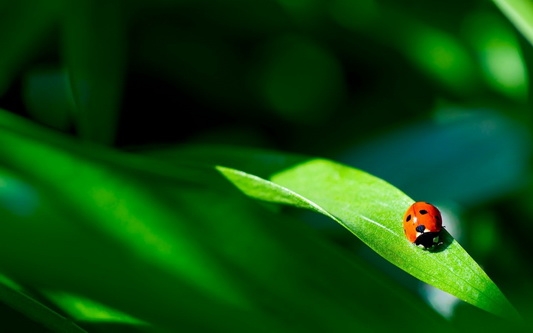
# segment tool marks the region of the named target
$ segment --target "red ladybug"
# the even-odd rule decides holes
[[[416,245],[425,249],[429,249],[442,243],[439,238],[442,227],[442,219],[440,211],[434,206],[426,202],[416,202],[409,207],[404,216],[403,223],[405,234],[408,240]]]

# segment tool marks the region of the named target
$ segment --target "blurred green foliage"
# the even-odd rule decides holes
[[[426,2],[418,0],[228,0],[110,0],[24,0],[0,2],[0,274],[0,325],[19,331],[96,332],[193,331],[220,332],[291,332],[390,331],[415,325],[438,331],[515,331],[532,327],[533,293],[530,234],[533,218],[533,170],[530,163],[533,136],[531,93],[533,6],[520,0]],[[278,171],[301,162],[301,155],[318,156],[346,163],[388,181],[414,199],[432,201],[444,210],[446,228],[490,276],[526,321],[522,327],[437,292],[388,263],[334,221],[314,213],[254,201],[237,190],[213,167],[240,164],[243,170],[253,170],[253,176],[269,179]],[[363,196],[354,206],[372,198]]]

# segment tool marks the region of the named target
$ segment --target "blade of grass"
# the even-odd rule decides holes
[[[533,4],[531,1],[517,0],[492,0],[495,4],[501,11],[514,25],[533,46]]]
[[[90,141],[109,145],[114,142],[116,126],[122,91],[125,62],[126,37],[123,2],[116,0],[104,1],[80,0],[75,2],[67,2],[63,31],[64,35],[64,53],[69,72],[76,108],[75,120],[80,137]]]
[[[2,283],[0,283],[0,299],[14,309],[22,313],[31,320],[47,328],[53,332],[62,333],[86,333],[86,331],[70,320],[66,318],[29,296]]]

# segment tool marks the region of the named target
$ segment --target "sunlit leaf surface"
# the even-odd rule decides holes
[[[223,167],[217,167],[225,176],[247,195],[263,200],[288,204],[313,210],[331,217],[344,226],[386,259],[421,280],[437,287],[465,301],[488,311],[504,316],[514,313],[511,306],[497,287],[469,255],[448,233],[444,232],[444,245],[435,251],[424,251],[407,242],[404,236],[401,222],[403,214],[413,201],[404,194],[387,183],[363,172],[325,160],[311,160],[273,175],[270,182],[240,171]]]

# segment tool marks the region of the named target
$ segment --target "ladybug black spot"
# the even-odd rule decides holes
[[[428,213],[427,210],[426,210],[423,209],[418,212],[422,215],[424,215]]]
[[[405,222],[409,222],[411,219],[411,215],[410,214],[406,217]]]
[[[419,225],[416,227],[416,231],[419,232],[424,232],[425,228],[425,226],[423,225]]]

